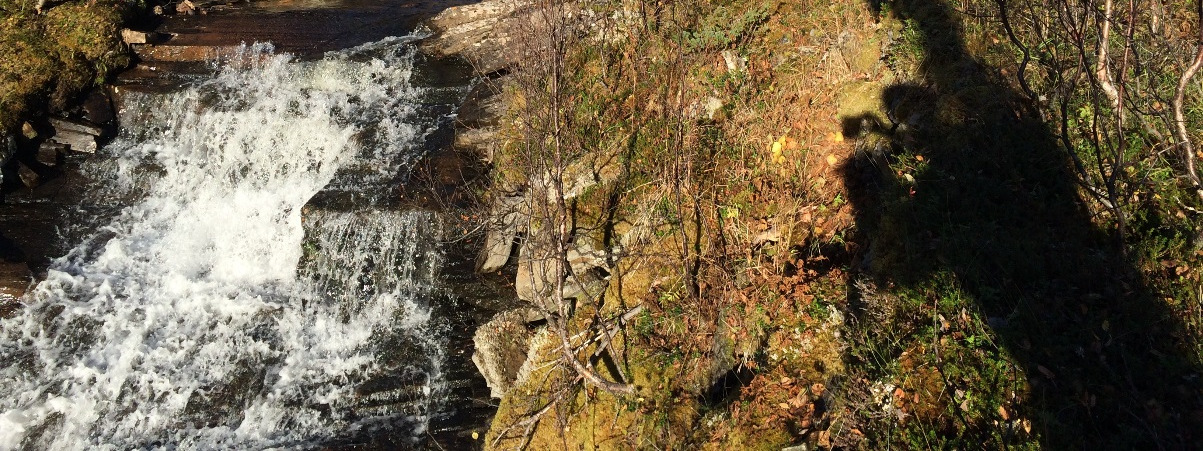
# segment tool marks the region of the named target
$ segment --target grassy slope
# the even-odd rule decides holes
[[[604,301],[576,315],[582,326],[591,313],[610,315],[636,304],[648,308],[620,338],[619,370],[641,387],[638,397],[622,399],[574,384],[570,373],[551,362],[503,402],[488,440],[506,449],[529,428],[534,449],[580,444],[606,448],[703,446],[721,449],[772,449],[799,443],[848,448],[1151,447],[1187,448],[1203,439],[1203,396],[1199,381],[1200,347],[1199,258],[1194,221],[1179,205],[1198,205],[1170,178],[1135,187],[1125,254],[1117,244],[1114,226],[1078,188],[1070,159],[1040,115],[1023,104],[1015,89],[1015,52],[992,20],[968,21],[950,6],[935,0],[869,4],[858,1],[729,1],[645,3],[626,8],[636,19],[627,38],[569,49],[570,111],[562,111],[578,153],[616,164],[623,176],[579,198],[573,209],[578,234],[610,246],[615,236],[643,230],[615,269]],[[1164,163],[1148,159],[1129,172],[1169,172]],[[519,118],[547,113],[528,100],[514,110]],[[698,116],[711,97],[723,104],[713,119]],[[522,421],[553,399],[562,399],[535,423]],[[728,70],[730,55],[747,59],[745,69]],[[538,98],[529,87],[509,94],[525,100]]]

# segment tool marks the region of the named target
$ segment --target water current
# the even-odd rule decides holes
[[[440,220],[434,213],[390,207],[388,186],[401,180],[437,124],[420,110],[429,89],[413,86],[413,38],[392,38],[307,61],[276,53],[267,45],[252,45],[214,65],[212,76],[177,92],[134,99],[142,113],[84,169],[97,181],[88,194],[94,203],[111,206],[112,213],[76,227],[86,231],[75,248],[53,262],[46,279],[29,292],[19,315],[0,325],[0,449],[254,448],[319,446],[384,427],[416,440],[426,433],[447,389],[442,325],[431,317],[432,301],[440,296]],[[306,206],[321,191],[339,199],[354,198],[353,206]]]

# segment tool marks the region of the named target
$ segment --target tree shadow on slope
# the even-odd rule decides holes
[[[880,96],[893,124],[875,124],[865,118],[845,118],[846,133],[867,125],[879,138],[877,149],[863,149],[842,168],[857,222],[858,241],[865,244],[860,278],[893,293],[920,293],[913,312],[913,327],[887,326],[896,336],[866,338],[889,355],[877,360],[854,354],[854,362],[884,373],[890,361],[900,362],[893,371],[919,373],[927,369],[911,362],[918,351],[936,355],[926,360],[934,369],[938,396],[946,399],[949,426],[924,433],[969,446],[1003,447],[1021,440],[1027,425],[1017,418],[1030,419],[1031,433],[1050,448],[1192,448],[1203,442],[1203,419],[1198,362],[1185,345],[1183,328],[1118,249],[1114,238],[1094,224],[1078,193],[1069,158],[1040,119],[1021,104],[1017,93],[967,53],[955,13],[940,0],[904,0],[885,5],[869,0],[876,11],[888,5],[895,16],[917,31],[922,50],[919,82],[889,85]],[[1000,362],[1018,366],[1018,398],[1007,413],[1000,399],[1013,389],[998,380],[979,380],[979,387],[964,387],[966,380],[988,374],[972,356],[993,352]],[[991,338],[970,351],[940,355],[942,346],[966,339],[947,326],[958,309],[958,298]],[[864,289],[852,302],[857,325],[879,319],[865,316],[882,299]],[[983,388],[1000,398],[997,408],[969,409],[965,392]],[[969,419],[971,410],[986,416]]]

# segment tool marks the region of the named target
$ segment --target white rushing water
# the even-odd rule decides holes
[[[341,171],[354,170],[356,180],[387,179],[411,158],[430,127],[414,124],[417,89],[409,85],[413,56],[405,39],[390,39],[306,63],[273,53],[267,46],[251,46],[224,64],[213,79],[174,94],[154,97],[152,109],[107,149],[111,174],[97,194],[130,201],[108,224],[97,225],[90,238],[53,264],[47,279],[28,294],[21,315],[0,323],[0,449],[250,448],[311,446],[383,423],[405,423],[418,435],[427,421],[429,399],[438,392],[441,357],[425,299],[438,287],[437,219],[422,212],[311,213],[302,224],[302,207]]]

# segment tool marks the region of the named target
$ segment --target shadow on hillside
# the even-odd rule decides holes
[[[913,21],[924,45],[920,82],[890,85],[881,96],[897,127],[877,127],[886,140],[879,150],[860,151],[843,168],[862,243],[867,244],[862,270],[879,286],[920,287],[938,277],[951,277],[988,320],[1003,352],[1012,355],[1024,372],[1031,389],[1020,414],[1029,418],[1044,444],[1052,449],[1139,448],[1188,449],[1203,443],[1203,417],[1198,364],[1183,344],[1182,325],[1141,281],[1137,268],[1123,258],[1112,237],[1094,225],[1075,187],[1069,159],[1041,120],[1020,105],[1018,94],[967,53],[954,12],[940,0],[904,0],[888,5],[899,19]],[[915,163],[909,178],[888,166],[904,159]],[[869,6],[879,13],[882,5],[871,0]]]

